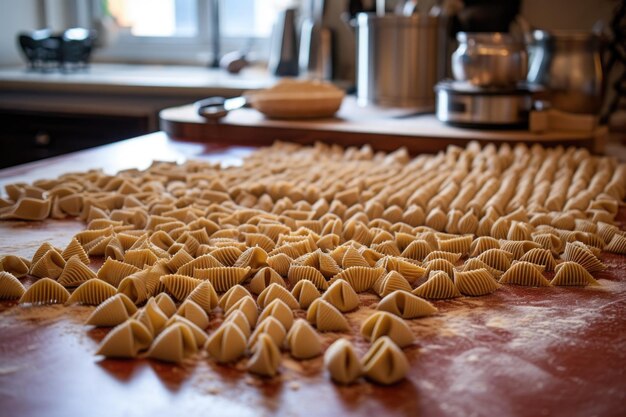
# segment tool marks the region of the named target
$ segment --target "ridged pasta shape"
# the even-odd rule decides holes
[[[65,287],[76,287],[89,280],[97,278],[96,273],[80,260],[79,256],[73,255],[66,263],[61,274],[58,276],[57,282]]]
[[[146,265],[152,266],[158,259],[154,252],[149,249],[133,249],[125,252],[124,257],[124,263],[130,264],[135,266],[139,268],[144,268],[145,264]]]
[[[513,257],[512,259],[518,260],[526,253],[532,249],[536,248],[540,248],[540,245],[536,242],[528,240],[500,240],[500,248],[503,250],[511,253]]]
[[[362,373],[361,363],[355,351],[354,347],[347,339],[341,338],[334,342],[326,351],[324,355],[324,366],[328,371],[332,380],[337,383],[347,385],[356,381]]]
[[[524,261],[517,261],[503,274],[499,281],[502,284],[509,284],[536,287],[551,286],[549,282],[542,274],[543,266]]]
[[[626,255],[626,236],[619,233],[615,233],[608,244],[604,249],[606,251],[624,255]]]
[[[99,305],[107,299],[113,296],[117,293],[117,289],[106,282],[99,279],[92,279],[85,282],[73,291],[66,304],[72,304],[76,303],[90,305]]]
[[[596,272],[605,270],[606,266],[599,260],[587,246],[579,242],[567,242],[562,257],[565,261],[576,262],[582,266],[590,272]]]
[[[215,290],[212,285],[209,281],[203,281],[190,292],[186,299],[193,301],[197,304],[207,313],[214,309],[218,304],[218,296]]]
[[[270,336],[264,333],[259,335],[258,340],[253,348],[253,354],[248,362],[247,367],[248,371],[255,374],[266,377],[273,377],[278,373],[281,357],[280,351]]]
[[[347,248],[347,249],[343,255],[341,262],[341,266],[345,269],[352,267],[358,266],[365,267],[370,267],[369,263],[365,259],[359,252],[358,250],[351,246]]]
[[[370,289],[378,279],[386,273],[385,269],[381,268],[374,268],[368,267],[356,266],[354,267],[350,267],[335,276],[331,281],[333,283],[338,280],[344,280],[349,283],[355,292],[364,292]]]
[[[423,262],[426,263],[436,259],[442,259],[447,261],[453,264],[457,262],[462,257],[461,253],[455,253],[437,250],[430,253],[428,255]]]
[[[53,246],[48,242],[44,242],[44,243],[40,245],[36,251],[31,259],[31,268],[42,257],[50,250],[54,250],[58,252],[60,255],[61,251],[61,250],[56,248]]]
[[[17,299],[21,298],[24,294],[26,290],[22,283],[12,274],[8,272],[4,271],[0,271],[0,300]]]
[[[181,363],[185,357],[191,356],[197,352],[197,346],[195,338],[190,328],[183,323],[173,323],[162,331],[155,339],[146,355],[147,357],[167,362],[177,363]]]
[[[44,200],[27,197],[22,197],[8,210],[0,213],[0,219],[32,220],[33,221],[44,220],[49,216],[52,206],[52,199],[46,199]]]
[[[376,264],[376,266],[384,268],[387,272],[393,271],[397,271],[411,284],[415,282],[426,273],[426,269],[420,266],[401,258],[387,256],[387,257],[380,259]]]
[[[438,245],[439,249],[446,252],[451,253],[458,253],[464,255],[469,252],[472,241],[472,235],[466,235],[448,239],[439,240]]]
[[[144,324],[149,331],[154,335],[158,335],[165,326],[168,320],[168,316],[159,308],[154,298],[150,298],[144,307],[136,312],[132,317],[132,318],[137,320]]]
[[[378,279],[373,286],[373,290],[381,297],[384,297],[393,292],[398,290],[405,291],[411,291],[411,286],[405,278],[401,274],[396,271],[391,271]]]
[[[275,271],[270,267],[264,267],[257,272],[251,280],[249,284],[250,291],[255,294],[260,294],[265,288],[274,283],[281,286],[286,287],[286,284],[283,278]]]
[[[294,309],[299,309],[299,303],[291,293],[284,287],[277,284],[271,284],[258,296],[257,300],[257,304],[262,308],[266,307],[268,304],[276,299],[279,299],[285,303],[289,308]]]
[[[275,247],[275,242],[271,239],[263,234],[257,233],[245,233],[245,242],[247,246],[252,247],[257,246],[261,248],[266,252],[272,251]]]
[[[148,299],[149,295],[144,279],[144,275],[148,274],[149,270],[142,270],[123,279],[120,283],[117,289],[117,293],[122,293],[126,295],[136,304],[140,304],[144,302]]]
[[[172,295],[177,300],[181,301],[187,298],[192,291],[204,281],[184,275],[174,274],[160,276],[160,281],[165,287],[168,293]]]
[[[294,320],[293,313],[291,309],[286,303],[279,299],[275,299],[266,306],[263,310],[259,316],[258,321],[259,322],[270,316],[276,318],[284,326],[286,330],[290,329],[292,325]]]
[[[237,360],[244,355],[247,347],[246,337],[238,326],[232,321],[225,322],[210,336],[205,345],[205,349],[218,363],[229,363]]]
[[[252,247],[244,251],[239,257],[233,266],[241,268],[249,268],[254,273],[260,269],[268,265],[267,262],[268,256],[267,252],[260,247],[256,246],[257,247]]]
[[[243,282],[252,269],[248,266],[244,268],[240,267],[221,267],[202,269],[196,269],[194,275],[197,278],[204,280],[209,280],[217,292],[225,292],[232,287]]]
[[[349,330],[349,326],[346,319],[336,307],[321,298],[318,298],[312,302],[307,311],[306,319],[317,328],[317,330],[321,332],[332,331],[341,332]]]
[[[281,346],[285,339],[287,332],[286,328],[282,324],[281,322],[274,317],[270,316],[267,316],[262,319],[252,333],[248,342],[248,347],[253,348],[259,339],[261,334],[265,334],[271,337],[273,341],[277,346]]]
[[[402,251],[401,256],[407,258],[419,261],[423,261],[428,254],[433,251],[433,247],[425,240],[414,240]]]
[[[188,263],[193,261],[194,259],[185,249],[181,249],[175,253],[165,264],[170,272],[174,273],[184,265]]]
[[[357,294],[349,283],[345,280],[339,279],[334,282],[322,296],[321,298],[331,304],[342,312],[347,312],[358,308],[360,302]]]
[[[267,263],[269,267],[270,267],[279,274],[283,277],[287,277],[291,266],[292,260],[287,254],[280,253],[275,255],[267,257]]]
[[[246,339],[246,340],[250,337],[251,333],[251,326],[248,320],[243,312],[239,310],[235,310],[228,316],[224,320],[223,324],[229,323],[231,322],[240,328]]]
[[[247,296],[242,298],[228,309],[225,314],[227,316],[237,310],[241,311],[245,316],[249,323],[256,323],[258,318],[258,307],[253,298],[248,296]]]
[[[498,240],[489,236],[481,236],[472,241],[470,247],[469,256],[475,257],[486,251],[490,249],[499,249],[500,245]]]
[[[550,284],[554,286],[576,286],[599,285],[598,281],[594,279],[592,275],[581,265],[575,262],[567,261],[556,266],[556,273]]]
[[[525,253],[519,260],[532,263],[538,265],[545,267],[545,271],[553,271],[556,266],[556,262],[550,250],[541,248],[534,248]]]
[[[233,266],[242,253],[242,250],[234,246],[225,246],[214,250],[210,252],[211,257],[212,256],[222,264],[225,266]]]
[[[91,313],[86,322],[87,325],[91,325],[99,327],[113,327],[122,323],[131,317],[137,310],[137,308],[131,300],[123,294],[117,294],[103,302]]]
[[[477,258],[485,263],[491,267],[500,271],[505,271],[510,267],[513,256],[510,252],[500,249],[490,249],[480,254]]]
[[[176,314],[186,318],[195,324],[202,329],[206,329],[209,324],[209,317],[205,311],[196,303],[190,299],[186,299],[179,307]]]
[[[293,287],[291,293],[295,297],[299,304],[301,309],[307,309],[315,299],[320,298],[321,294],[314,284],[307,280],[299,280]]]
[[[66,303],[70,296],[69,292],[62,286],[52,279],[46,278],[41,278],[29,287],[23,294],[19,300],[20,305],[26,303],[33,304],[62,304]]]
[[[480,269],[476,270],[464,272],[455,271],[454,276],[454,283],[460,292],[465,295],[472,296],[478,296],[490,294],[497,290],[499,286],[491,274],[485,269]]]
[[[119,285],[123,278],[140,271],[140,269],[132,265],[128,264],[109,258],[108,257],[97,273],[97,277],[117,288]]]
[[[36,277],[47,277],[53,279],[57,279],[61,274],[66,263],[60,253],[55,249],[50,249],[35,262],[31,266],[30,274]]]
[[[191,276],[195,276],[195,271],[199,269],[205,269],[210,268],[223,267],[224,265],[219,261],[211,254],[205,254],[184,264],[176,270],[176,274],[183,275]]]
[[[376,340],[362,359],[362,365],[363,373],[367,379],[379,384],[386,385],[392,385],[404,379],[409,370],[410,365],[405,355],[399,347],[389,337],[383,336]]]
[[[147,329],[145,325],[138,321],[133,319],[129,319],[111,330],[101,342],[95,354],[111,358],[135,358],[140,352],[145,350],[149,347],[153,340],[153,334]]]
[[[294,265],[289,268],[288,277],[289,282],[293,285],[297,284],[300,280],[305,280],[309,281],[315,285],[315,287],[321,290],[327,290],[329,285],[324,276],[318,270],[310,266]]]
[[[186,318],[178,315],[174,315],[170,317],[166,323],[166,328],[170,327],[173,323],[182,323],[186,325],[191,331],[194,337],[197,349],[200,349],[204,346],[208,339],[208,336],[203,329],[200,328],[195,324]]]
[[[412,291],[412,294],[427,299],[447,299],[460,297],[461,294],[451,278],[444,271],[436,271],[431,275],[427,281]]]
[[[532,235],[533,242],[534,241],[537,243],[543,248],[549,250],[554,254],[558,254],[562,252],[563,248],[563,242],[559,237],[554,234],[550,233],[536,233]]]
[[[444,259],[434,259],[424,264],[426,271],[425,275],[430,276],[432,272],[437,271],[443,271],[451,277],[454,276],[454,265],[450,262]]]
[[[491,267],[484,262],[477,258],[470,258],[464,263],[462,268],[459,269],[464,272],[480,269],[484,269],[488,270],[491,275],[496,279],[499,279],[502,274],[502,272],[498,270]]]
[[[230,307],[236,303],[242,298],[247,296],[252,298],[252,294],[243,286],[238,284],[232,287],[225,293],[222,296],[219,300],[218,305],[222,310],[227,311]]]
[[[63,258],[67,261],[74,256],[78,256],[79,260],[86,265],[90,264],[90,260],[84,249],[80,243],[76,238],[72,238],[72,239],[68,245],[61,254]]]
[[[397,290],[384,297],[378,304],[377,309],[381,311],[385,311],[391,313],[404,319],[413,319],[434,314],[438,311],[432,304],[406,291]]]
[[[413,344],[415,337],[406,322],[397,316],[385,311],[379,311],[374,313],[363,322],[361,326],[361,334],[368,340],[373,342],[384,336],[388,337],[401,348]]]
[[[322,345],[319,335],[307,321],[303,319],[297,319],[287,334],[286,339],[286,344],[291,356],[297,359],[309,359],[321,355],[322,351]]]
[[[314,252],[308,255],[305,255],[303,261],[302,259],[301,265],[306,266],[310,266],[318,270],[324,277],[328,279],[332,277],[341,272],[341,269],[332,257],[318,249]]]
[[[0,271],[4,271],[10,273],[17,278],[19,278],[29,273],[30,267],[30,261],[24,258],[18,256],[12,255],[4,255],[0,257]]]
[[[163,292],[158,294],[158,295],[154,297],[156,303],[159,308],[166,316],[170,318],[176,314],[177,309],[176,305],[170,296],[167,293]]]

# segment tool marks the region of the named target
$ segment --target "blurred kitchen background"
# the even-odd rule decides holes
[[[12,165],[140,135],[159,129],[158,110],[217,95],[231,98],[245,91],[269,87],[283,76],[309,76],[326,79],[353,94],[357,92],[357,67],[356,12],[361,11],[375,12],[384,6],[389,14],[415,13],[447,18],[444,42],[438,44],[437,53],[442,54],[444,67],[435,81],[452,76],[450,58],[457,45],[456,32],[505,32],[510,29],[522,34],[538,29],[545,31],[582,31],[602,35],[611,47],[598,50],[605,62],[612,61],[604,80],[601,108],[592,110],[603,123],[609,123],[620,141],[626,125],[624,92],[624,4],[618,0],[455,0],[390,1],[386,2],[341,0],[109,0],[0,0],[0,123],[1,167]],[[66,47],[69,58],[62,66],[36,57],[38,41],[50,38]],[[302,54],[305,48],[318,54],[318,61]],[[401,101],[372,103],[392,106],[403,105]],[[426,87],[430,99],[434,100],[433,84]],[[385,66],[392,68],[395,62],[385,62]],[[423,59],[423,68],[428,67],[428,59]],[[85,30],[66,31],[72,27]],[[365,104],[375,98],[365,97]]]

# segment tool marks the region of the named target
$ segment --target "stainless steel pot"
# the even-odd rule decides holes
[[[370,13],[358,13],[357,19],[357,98],[360,105],[373,104],[394,107],[408,107],[423,110],[434,110],[435,101],[434,86],[445,75],[446,47],[446,18],[423,15],[401,16],[388,14],[380,17]]]
[[[451,63],[453,76],[458,81],[466,81],[476,86],[487,87],[499,86],[503,87],[512,86],[526,79],[528,58],[524,44],[508,35],[501,33],[474,33],[458,32],[457,39],[460,44],[453,54]]]

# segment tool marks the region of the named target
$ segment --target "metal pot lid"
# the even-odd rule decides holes
[[[435,92],[444,91],[456,94],[464,95],[487,96],[517,96],[528,95],[537,90],[534,87],[526,83],[521,83],[514,86],[500,87],[480,87],[464,81],[444,80],[435,85]]]

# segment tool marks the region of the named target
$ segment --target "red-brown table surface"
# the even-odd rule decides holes
[[[434,302],[440,313],[432,317],[410,321],[418,341],[405,351],[412,365],[407,380],[388,388],[363,382],[343,388],[330,382],[319,358],[298,363],[284,353],[280,376],[267,381],[247,374],[244,360],[235,367],[220,367],[201,354],[178,366],[147,360],[108,360],[92,355],[106,331],[82,324],[93,307],[70,306],[21,307],[12,302],[0,302],[0,416],[116,416],[205,415],[228,416],[280,415],[291,416],[364,415],[382,416],[621,416],[626,408],[626,258],[608,254],[601,256],[610,269],[597,275],[602,285],[598,288],[526,288],[505,286],[491,296]],[[237,163],[251,149],[174,141],[159,133],[91,150],[0,171],[0,184],[54,177],[63,172],[102,167],[109,172],[132,167],[146,167],[152,159],[182,160],[190,157]],[[76,220],[40,222],[0,222],[0,253],[14,253],[29,257],[43,240],[62,246],[84,225]],[[362,293],[363,306],[347,316],[353,330],[351,337],[361,355],[369,346],[356,331],[363,318],[370,314],[378,298]],[[333,333],[323,335],[325,346],[340,336]],[[220,324],[220,313],[214,314],[211,329]],[[626,219],[626,210],[621,209],[619,218]]]

